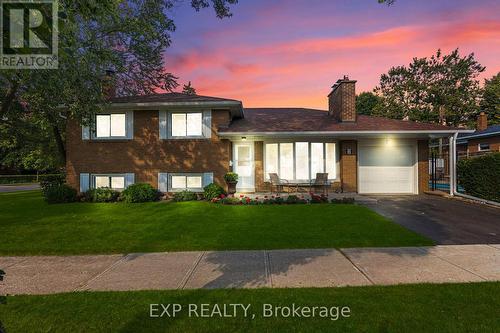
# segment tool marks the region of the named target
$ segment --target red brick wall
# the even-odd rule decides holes
[[[500,152],[500,136],[496,136],[496,137],[483,138],[473,139],[468,141],[468,152],[471,153],[475,153],[479,151],[479,149],[478,145],[481,143],[488,143],[490,146],[490,151]]]
[[[231,152],[231,144],[229,140],[222,140],[216,135],[218,126],[228,125],[230,119],[229,112],[224,110],[212,111],[212,134],[211,139],[181,140],[159,140],[159,126],[158,111],[144,110],[134,111],[134,138],[130,140],[109,141],[101,140],[81,140],[81,126],[76,121],[69,121],[67,125],[67,137],[66,141],[67,149],[67,182],[72,186],[79,189],[79,173],[121,173],[130,172],[135,173],[135,182],[145,182],[157,187],[158,172],[214,172],[214,181],[224,186],[223,175],[228,171]]]

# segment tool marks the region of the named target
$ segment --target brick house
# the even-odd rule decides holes
[[[496,125],[488,126],[487,116],[488,115],[481,111],[477,121],[476,131],[472,133],[463,133],[459,134],[457,142],[457,150],[459,158],[462,157],[473,157],[495,152],[500,152],[500,125]]]
[[[81,191],[96,187],[107,187],[122,189],[133,183],[149,183],[163,192],[173,192],[183,190],[201,191],[205,185],[214,182],[224,185],[223,175],[230,170],[239,174],[238,191],[243,192],[269,191],[269,173],[277,173],[281,178],[307,185],[320,172],[327,173],[332,187],[346,192],[419,194],[427,190],[429,177],[428,158],[428,140],[432,138],[449,137],[464,130],[438,125],[357,115],[355,108],[355,82],[345,77],[334,84],[328,98],[328,111],[302,108],[243,108],[242,101],[176,93],[112,98],[105,113],[96,114],[93,128],[82,126],[74,121],[69,121],[67,129],[67,183]]]

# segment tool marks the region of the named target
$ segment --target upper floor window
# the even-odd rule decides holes
[[[159,110],[159,133],[160,139],[207,139],[211,138],[211,120],[212,114],[211,110],[196,110],[192,111],[176,110]]]
[[[126,113],[114,113],[112,114],[100,114],[96,115],[96,130],[95,134],[96,138],[105,138],[122,137],[126,137]]]
[[[482,143],[478,144],[478,150],[481,151],[486,151],[490,150],[490,145],[487,143]]]
[[[203,136],[203,116],[201,112],[197,113],[172,113],[172,137],[184,137]]]

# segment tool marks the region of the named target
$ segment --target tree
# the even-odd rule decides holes
[[[489,120],[489,124],[500,124],[500,72],[491,78],[485,80],[482,98],[480,106],[481,111],[487,113]]]
[[[190,80],[187,85],[185,84],[184,83],[182,93],[190,95],[196,95],[196,91],[194,87],[192,87],[191,82]]]
[[[372,115],[373,111],[375,108],[380,102],[380,97],[379,97],[371,92],[363,92],[356,96],[356,110],[357,114],[366,115]]]
[[[479,101],[481,94],[478,77],[485,69],[475,59],[473,53],[462,57],[457,49],[444,56],[440,50],[429,58],[414,58],[412,63],[408,66],[402,66],[392,67],[387,74],[381,74],[380,85],[374,90],[381,100],[375,109],[374,114],[391,118],[402,119],[439,123],[444,119],[448,125],[461,125],[475,121],[475,117],[479,109]]]
[[[378,0],[378,3],[384,3],[388,5],[389,6],[395,3],[396,0]]]
[[[170,34],[176,29],[174,23],[168,16],[177,0],[163,0],[153,1],[131,0],[90,1],[84,0],[59,0],[59,70],[0,70],[0,121],[3,126],[15,126],[21,104],[23,113],[42,128],[48,129],[57,149],[61,161],[65,161],[65,126],[68,119],[74,119],[88,125],[92,123],[94,114],[102,109],[107,102],[103,87],[107,83],[115,86],[117,95],[147,94],[154,93],[159,89],[171,91],[178,86],[177,79],[173,74],[166,71],[163,53],[171,44]],[[197,11],[212,5],[218,18],[231,17],[229,5],[237,3],[237,0],[190,0],[191,6]],[[103,80],[104,75],[109,69],[115,73],[111,80]]]

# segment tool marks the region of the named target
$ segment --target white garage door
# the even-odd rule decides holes
[[[416,176],[415,168],[416,160],[416,146],[410,144],[384,143],[377,145],[366,143],[359,145],[358,152],[358,159],[359,193],[401,194],[412,194],[416,192],[415,178]]]

